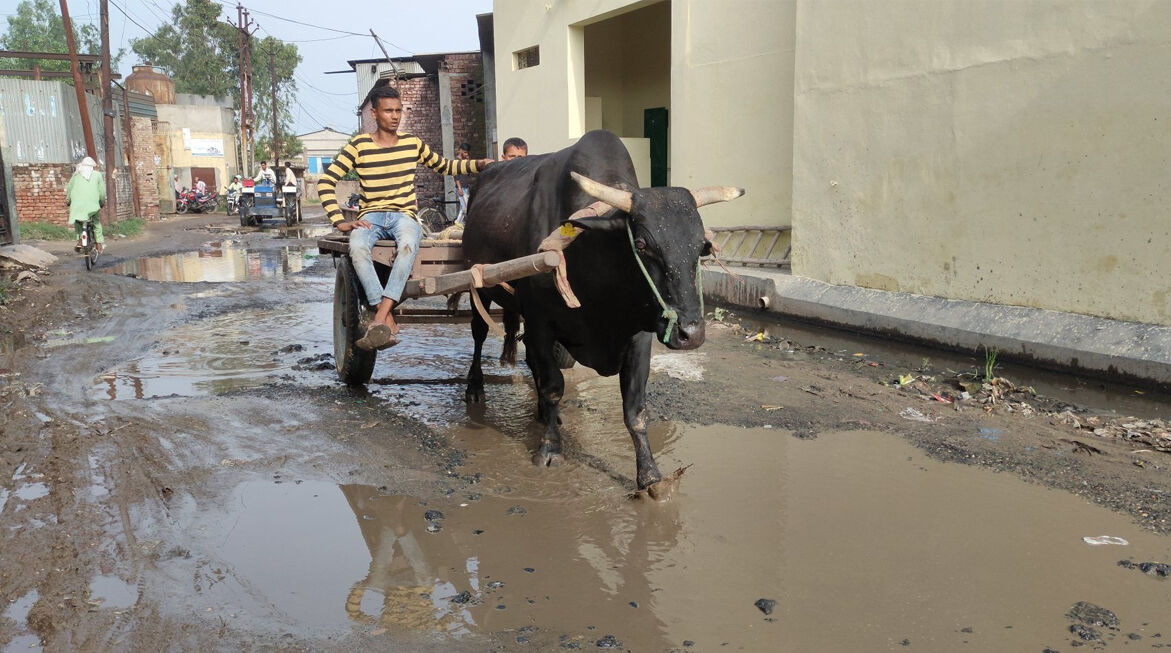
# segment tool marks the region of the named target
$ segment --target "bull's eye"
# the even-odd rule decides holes
[[[641,251],[646,249],[647,245],[646,241],[643,237],[639,237],[634,240],[636,248]]]

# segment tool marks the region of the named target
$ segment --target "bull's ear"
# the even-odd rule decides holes
[[[598,216],[585,216],[577,218],[571,218],[568,223],[585,230],[596,230],[603,231],[624,229],[627,217],[619,211],[612,211],[604,215]]]

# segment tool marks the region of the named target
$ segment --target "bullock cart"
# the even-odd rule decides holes
[[[451,294],[480,287],[488,287],[557,269],[560,258],[557,252],[543,252],[469,270],[464,263],[462,241],[423,239],[400,303],[394,309],[397,322],[442,321],[449,319],[452,313],[402,308],[408,299]],[[378,352],[361,349],[355,343],[365,334],[369,312],[363,308],[363,294],[349,254],[348,234],[335,233],[317,240],[320,254],[332,256],[336,268],[333,308],[333,340],[336,369],[340,380],[349,385],[362,385],[370,380]],[[381,282],[385,283],[396,254],[396,246],[394,240],[379,240],[371,253]]]

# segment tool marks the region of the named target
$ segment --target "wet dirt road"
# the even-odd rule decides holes
[[[692,464],[670,503],[631,500],[633,453],[621,417],[617,381],[576,367],[568,372],[564,417],[568,465],[538,470],[527,462],[538,438],[527,371],[486,360],[487,405],[469,408],[462,398],[472,339],[460,324],[411,324],[404,343],[381,355],[368,390],[351,390],[337,383],[330,358],[332,266],[312,248],[313,229],[235,232],[204,216],[151,227],[156,238],[118,245],[94,275],[64,261],[38,296],[48,310],[12,316],[0,363],[4,379],[0,474],[0,650],[463,650],[802,651],[1152,649],[1171,643],[1171,559],[1168,454],[1078,430],[1052,416],[1068,408],[1080,418],[1167,417],[1166,400],[1115,387],[1061,397],[1063,382],[1051,376],[1029,381],[1053,395],[1031,399],[1032,413],[930,401],[888,381],[908,372],[916,353],[886,351],[877,343],[811,329],[725,320],[711,325],[706,346],[686,355],[656,348],[650,385],[653,450],[663,470]],[[1127,544],[1088,544],[1097,535]]]

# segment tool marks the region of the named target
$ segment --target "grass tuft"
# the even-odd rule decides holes
[[[104,227],[104,234],[108,236],[121,236],[131,238],[139,235],[144,231],[146,223],[145,219],[138,217],[134,217],[124,220],[118,221],[110,225]]]
[[[75,232],[72,226],[55,224],[51,223],[30,221],[31,222],[20,222],[19,225],[20,236],[22,240],[68,240],[75,238]]]

